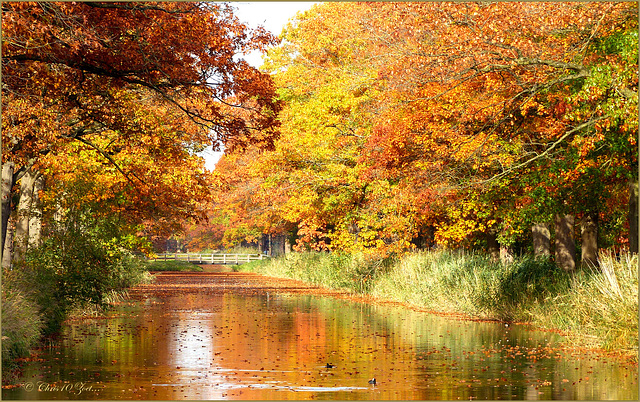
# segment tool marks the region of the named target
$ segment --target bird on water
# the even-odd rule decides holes
[[[377,379],[373,378],[369,380],[368,383],[374,385],[376,385],[376,380]]]
[[[325,367],[328,368],[335,368],[335,365],[331,364],[332,363],[327,363]]]

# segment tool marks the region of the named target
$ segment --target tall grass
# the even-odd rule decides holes
[[[259,272],[271,276],[297,279],[318,286],[329,288],[346,290],[358,293],[368,293],[380,273],[385,271],[390,264],[390,260],[367,257],[363,254],[357,254],[351,255],[336,253],[302,252],[304,253],[290,253],[275,259],[257,261],[239,266],[239,270]]]
[[[522,257],[507,265],[493,261],[486,255],[459,251],[440,251],[436,252],[417,252],[398,259],[378,259],[360,254],[352,255],[307,252],[290,254],[280,258],[246,264],[240,268],[278,277],[293,278],[324,287],[342,289],[409,304],[440,312],[461,313],[476,317],[512,321],[520,321],[597,338],[600,346],[610,349],[616,348],[637,349],[638,337],[638,281],[637,258],[624,253],[619,260],[614,255],[603,253],[599,269],[588,268],[571,275],[557,268],[551,260]]]
[[[571,285],[566,293],[560,294],[540,307],[535,313],[535,321],[557,328],[570,331],[597,339],[600,346],[608,350],[619,349],[626,349],[637,352],[638,342],[638,256],[624,253],[617,257],[613,253],[602,252],[599,259],[599,268],[591,267],[585,269],[572,278]]]
[[[3,287],[2,296],[2,313],[1,317],[2,339],[2,346],[3,366],[14,357],[19,356],[26,356],[31,348],[36,344],[40,337],[43,323],[40,317],[37,304],[32,300],[26,297],[24,293],[9,286]]]

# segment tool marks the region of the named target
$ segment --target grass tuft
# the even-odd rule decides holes
[[[536,315],[536,320],[559,329],[566,330],[599,340],[599,346],[607,350],[622,349],[637,353],[638,339],[638,256],[624,253],[617,257],[609,252],[602,252],[599,259],[599,268],[591,267],[580,272],[572,278],[570,287],[567,292],[558,295],[543,305]]]
[[[28,355],[29,351],[39,340],[43,324],[39,314],[39,308],[35,302],[26,297],[23,293],[5,285],[2,291],[2,312],[1,316],[2,340],[2,355],[3,365],[10,364],[13,359],[19,357]]]

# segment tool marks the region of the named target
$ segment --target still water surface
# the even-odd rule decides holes
[[[594,400],[605,399],[638,399],[638,367],[596,355],[580,354],[560,347],[564,338],[554,333],[530,330],[526,326],[456,320],[389,305],[375,305],[324,296],[267,292],[236,292],[232,289],[218,292],[192,291],[181,293],[147,294],[110,312],[108,318],[68,322],[57,345],[44,351],[40,361],[29,363],[14,389],[3,389],[3,399],[149,399],[157,400],[198,399],[284,400],[289,399],[359,400],[550,399]],[[375,377],[376,385],[368,384]]]

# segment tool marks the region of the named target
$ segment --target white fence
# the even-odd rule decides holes
[[[155,256],[157,257],[150,259],[156,261],[169,261],[167,260],[184,261],[202,264],[206,263],[209,264],[220,264],[222,265],[233,264],[237,265],[263,259],[269,258],[269,256],[261,254],[221,254],[215,253],[207,254],[185,253],[165,253]]]

